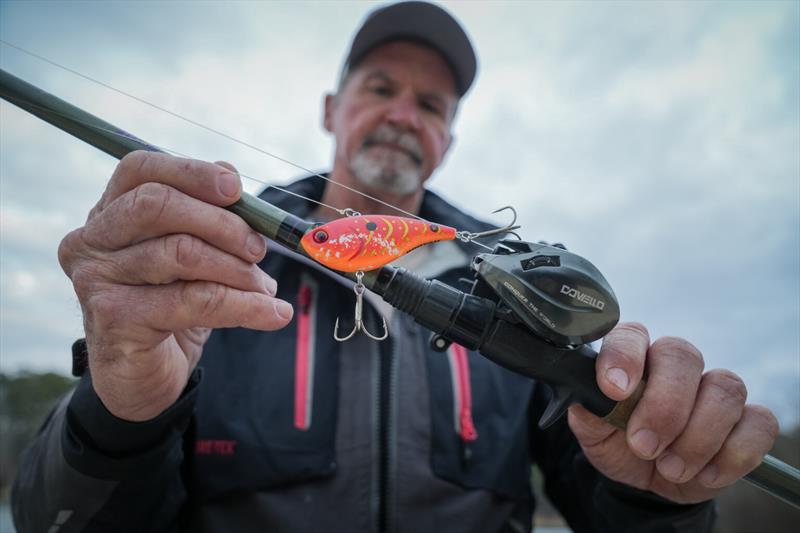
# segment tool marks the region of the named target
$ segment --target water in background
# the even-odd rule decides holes
[[[0,504],[0,533],[15,533],[15,529],[13,525],[12,518],[11,510],[8,502]]]

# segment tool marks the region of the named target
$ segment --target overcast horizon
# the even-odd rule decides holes
[[[709,368],[728,367],[746,379],[750,400],[773,408],[784,427],[800,423],[800,2],[669,2],[444,2],[466,27],[480,55],[478,80],[459,108],[453,150],[429,186],[473,215],[489,219],[492,210],[512,203],[518,211],[524,239],[558,241],[593,262],[606,276],[621,302],[622,318],[647,324],[653,339],[666,334],[686,337],[703,351]],[[335,87],[342,55],[370,4],[363,2],[103,2],[0,2],[0,38],[311,169],[326,170],[333,146],[321,126],[322,96]],[[0,371],[51,370],[69,374],[71,342],[82,335],[80,308],[55,256],[59,240],[69,231],[81,225],[115,167],[116,161],[2,100],[0,112]],[[203,159],[231,161],[244,173],[281,185],[304,173],[0,44],[0,67],[152,143]],[[258,192],[264,185],[244,180],[247,191]]]

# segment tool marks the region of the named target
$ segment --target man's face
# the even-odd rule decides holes
[[[327,97],[325,103],[325,128],[334,134],[336,142],[336,165],[342,165],[361,183],[376,192],[385,191],[397,195],[408,195],[417,190],[442,161],[451,141],[450,126],[457,103],[454,81],[450,69],[442,57],[434,50],[408,42],[398,41],[376,47],[357,65],[337,95]]]

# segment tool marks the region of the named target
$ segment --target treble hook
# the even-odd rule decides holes
[[[511,210],[513,214],[513,219],[508,225],[493,229],[480,232],[474,232],[460,231],[455,234],[462,242],[469,242],[475,239],[500,234],[509,233],[517,237],[517,239],[522,239],[513,230],[521,228],[521,225],[515,225],[517,218],[517,211],[510,205],[499,208],[491,213],[497,213],[506,210]]]
[[[356,271],[357,282],[354,287],[354,291],[356,295],[356,302],[354,319],[355,323],[353,330],[346,337],[339,337],[338,332],[339,318],[336,319],[334,333],[334,339],[340,342],[348,340],[354,336],[357,332],[362,331],[368,338],[378,341],[385,340],[388,336],[388,328],[385,319],[382,317],[384,332],[382,336],[377,336],[372,334],[367,330],[362,318],[363,310],[363,295],[366,288],[362,282],[364,274],[362,271]]]

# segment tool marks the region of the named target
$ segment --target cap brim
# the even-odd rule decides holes
[[[367,18],[353,40],[346,62],[346,68],[351,69],[359,63],[372,49],[386,42],[397,40],[409,40],[427,45],[439,52],[451,68],[458,95],[462,96],[468,91],[474,80],[477,69],[476,55],[468,37],[462,27],[447,11],[436,5],[417,1],[409,1],[395,4],[373,11]]]

